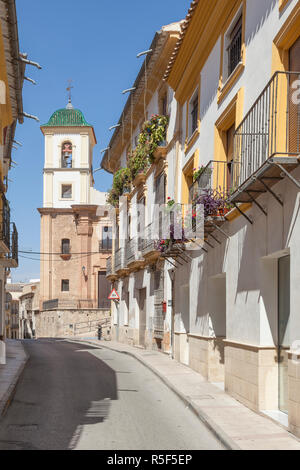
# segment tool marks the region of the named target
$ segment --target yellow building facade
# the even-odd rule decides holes
[[[23,123],[23,115],[22,90],[25,68],[24,58],[19,50],[17,19],[15,1],[10,1],[0,0],[0,37],[0,189],[1,193],[0,198],[0,340],[5,340],[6,332],[10,333],[5,327],[5,289],[6,277],[10,269],[18,266],[18,235],[17,230],[10,217],[10,209],[9,202],[6,198],[6,193],[8,185],[8,172],[11,166],[11,156],[16,126],[17,122]],[[6,358],[1,358],[2,363]]]

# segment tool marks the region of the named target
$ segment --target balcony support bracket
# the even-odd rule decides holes
[[[272,190],[271,190],[263,180],[263,178],[259,178],[260,183],[265,187],[266,191],[268,191],[277,201],[281,206],[283,206],[283,202],[279,196]]]
[[[212,233],[208,234],[220,245],[221,245],[221,243]]]
[[[169,257],[166,257],[167,261],[176,268],[177,268],[176,264],[175,264],[171,261]]]
[[[182,254],[181,256],[182,260],[183,258],[185,262],[186,260],[184,258],[185,255],[189,260],[193,261],[192,260],[192,259],[184,250],[179,247],[178,248]]]
[[[238,203],[233,202],[234,207],[235,207],[240,214],[252,225],[253,225],[253,221],[241,210],[237,204]]]
[[[251,193],[251,190],[247,191],[246,192],[249,197],[251,201],[252,202],[258,207],[265,216],[267,216],[267,212],[253,197],[250,193]]]
[[[290,181],[294,183],[299,190],[300,188],[300,182],[293,177],[281,164],[274,162],[273,161],[273,165],[276,165],[285,175],[286,176],[290,179]]]
[[[214,229],[216,229],[221,233],[228,239],[230,238],[228,234],[217,225],[214,223],[211,224],[216,228]]]
[[[208,253],[208,251],[202,246],[197,242],[195,240],[191,239],[190,241],[193,243],[194,243],[198,246],[200,246],[198,247],[206,253]]]
[[[204,240],[205,243],[212,248],[214,248],[214,246],[210,244],[207,240]]]

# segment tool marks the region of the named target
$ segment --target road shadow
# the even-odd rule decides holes
[[[107,419],[110,413],[111,401],[118,399],[116,372],[104,362],[88,352],[99,348],[84,344],[73,343],[66,341],[62,338],[52,339],[44,338],[37,340],[23,340],[24,347],[29,355],[29,359],[18,384],[14,398],[0,424],[0,450],[9,449],[17,450],[34,449],[64,450],[75,448],[81,434],[82,426],[100,423]]]

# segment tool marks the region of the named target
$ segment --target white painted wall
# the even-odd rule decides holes
[[[81,130],[75,129],[65,134],[60,128],[57,132],[45,135],[45,159],[44,168],[47,170],[51,169],[51,177],[48,171],[45,172],[44,183],[44,193],[43,200],[44,207],[67,208],[74,204],[103,204],[106,199],[104,193],[95,192],[91,185],[92,154],[93,148],[93,144],[87,130]],[[72,168],[61,169],[61,154],[62,144],[67,141],[72,142]],[[61,184],[72,184],[72,198],[68,199],[61,198]]]

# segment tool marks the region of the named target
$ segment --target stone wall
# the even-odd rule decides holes
[[[106,318],[110,318],[110,310],[100,309],[80,309],[82,310],[68,309],[63,310],[59,309],[52,310],[45,310],[36,315],[36,337],[65,337],[78,336],[87,333],[97,333],[97,323],[102,321]],[[108,323],[108,328],[111,329],[110,322]]]
[[[215,338],[203,337],[195,335],[189,335],[189,366],[194,370],[198,372],[211,382],[220,382],[224,381],[224,347],[223,338]]]
[[[255,346],[229,342],[225,340],[225,391],[229,393],[236,399],[255,411],[264,410],[274,410],[278,408],[278,370],[277,353],[276,348],[270,347],[261,348]]]
[[[127,344],[131,346],[135,346],[139,345],[139,330],[126,326],[119,327],[115,325],[112,328],[111,336],[113,341],[118,341],[122,343]]]
[[[299,353],[297,354],[293,354],[289,353],[288,368],[288,408],[289,428],[291,432],[300,437],[300,357]]]

